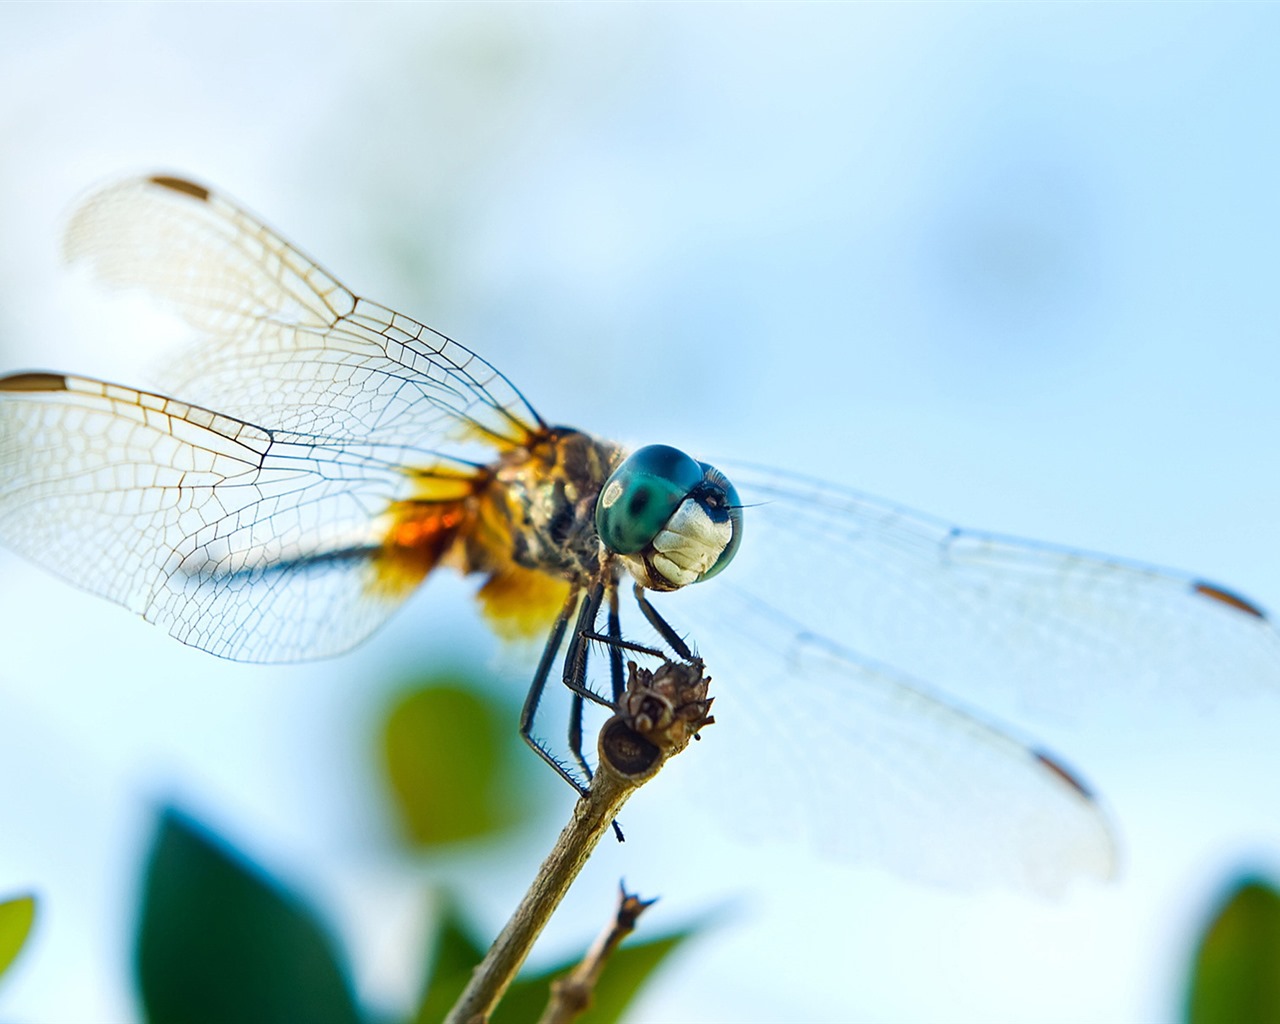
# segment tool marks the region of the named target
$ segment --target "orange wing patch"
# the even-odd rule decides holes
[[[521,450],[531,449],[546,432],[546,428],[538,424],[528,423],[508,410],[506,424],[510,429],[510,434],[505,434],[476,422],[461,423],[453,435],[460,441],[477,441],[493,448],[499,453],[504,455]]]
[[[434,467],[414,471],[414,497],[392,503],[385,514],[391,523],[376,561],[371,592],[390,600],[406,598],[438,565],[448,565],[465,575],[477,573],[488,577],[478,593],[481,609],[496,635],[507,641],[541,637],[554,620],[568,596],[569,585],[566,579],[517,564],[513,559],[511,512],[505,494],[486,473],[469,473]]]
[[[469,518],[463,501],[432,503],[405,501],[394,503],[389,513],[395,523],[384,539],[381,551],[376,559],[374,581],[370,589],[379,596],[388,599],[403,599],[425,579],[453,545]]]
[[[369,590],[378,596],[388,599],[405,599],[446,556],[459,537],[465,534],[473,518],[472,499],[480,482],[476,474],[445,466],[431,466],[405,470],[413,483],[413,497],[392,502],[384,515],[391,524],[384,537],[381,550],[375,560],[375,573]]]

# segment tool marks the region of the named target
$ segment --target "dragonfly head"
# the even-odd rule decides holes
[[[736,490],[722,472],[668,445],[649,445],[634,452],[607,478],[596,504],[595,521],[600,541],[621,559],[641,586],[660,591],[671,591],[716,575],[733,559],[742,538],[742,509]]]

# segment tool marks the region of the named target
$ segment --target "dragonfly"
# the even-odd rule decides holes
[[[27,371],[0,378],[0,543],[163,628],[179,641],[228,660],[286,663],[341,654],[367,639],[431,575],[451,570],[476,579],[479,608],[498,636],[544,639],[519,729],[539,755],[580,789],[591,767],[582,754],[582,702],[616,699],[626,638],[643,628],[666,655],[704,658],[732,701],[716,730],[737,739],[717,773],[739,787],[730,814],[758,832],[806,832],[821,848],[933,883],[1057,891],[1078,878],[1111,878],[1118,864],[1114,831],[1100,799],[1062,758],[977,704],[983,700],[1088,708],[1093,690],[1113,686],[1160,700],[1275,691],[1280,680],[1280,638],[1255,602],[1196,575],[966,528],[845,487],[744,462],[699,460],[668,444],[627,447],[544,419],[510,380],[480,355],[420,322],[357,295],[233,200],[188,179],[161,174],[114,183],[91,195],[70,218],[65,254],[109,287],[139,290],[197,336],[147,390],[61,372]],[[570,689],[569,764],[536,735],[544,688],[557,679]],[[588,657],[598,644],[607,650],[612,693],[597,695]]]

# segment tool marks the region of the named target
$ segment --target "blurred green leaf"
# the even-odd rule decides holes
[[[644,985],[670,954],[696,933],[694,928],[681,931],[647,941],[624,945],[615,952],[606,965],[595,991],[592,1005],[580,1018],[581,1024],[613,1024],[623,1019],[624,1013]]]
[[[441,679],[399,695],[388,712],[382,735],[383,761],[403,829],[413,845],[426,846],[455,842],[511,828],[528,812],[527,788],[512,767],[509,748],[515,725],[508,714],[476,694],[476,687]]]
[[[147,1018],[153,1024],[355,1024],[360,1018],[330,938],[321,930],[309,909],[274,883],[238,853],[182,814],[168,809],[162,815],[147,870],[135,954],[137,979]]]
[[[562,965],[556,970],[531,976],[519,976],[512,984],[490,1018],[490,1024],[526,1024],[539,1020],[550,996],[550,983],[554,977],[572,965]]]
[[[23,948],[30,934],[35,919],[36,901],[34,896],[28,895],[0,902],[0,976],[3,976],[16,959]]]
[[[596,989],[592,1006],[580,1019],[585,1024],[614,1024],[619,1021],[643,985],[669,955],[698,929],[687,929],[643,942],[629,943],[616,950],[607,963]],[[456,912],[450,908],[443,916],[425,987],[425,993],[414,1024],[433,1024],[443,1019],[462,991],[487,950],[478,944]],[[491,1024],[526,1024],[539,1018],[549,999],[552,980],[569,972],[579,961],[575,959],[543,972],[517,977],[491,1017]]]
[[[424,991],[415,1019],[415,1024],[436,1024],[443,1019],[465,987],[474,969],[482,959],[486,950],[477,943],[450,899],[441,918],[436,940],[424,982]]]
[[[1187,1001],[1186,1018],[1192,1024],[1277,1024],[1280,1020],[1280,895],[1274,887],[1261,879],[1247,878],[1240,882],[1205,931],[1196,955]]]

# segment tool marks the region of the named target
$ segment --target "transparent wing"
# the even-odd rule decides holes
[[[124,181],[94,194],[73,214],[64,244],[69,259],[87,264],[100,279],[116,287],[140,289],[184,320],[200,335],[199,348],[164,370],[158,380],[164,391],[247,420],[298,433],[367,443],[439,448],[461,455],[470,440],[501,446],[521,443],[542,424],[540,418],[504,376],[468,349],[407,317],[355,295],[300,252],[231,201],[193,182],[159,176]]]
[[[1280,693],[1280,637],[1260,608],[1221,587],[1188,574],[1044,544],[968,530],[882,500],[826,484],[744,466],[726,467],[746,505],[746,539],[734,564],[722,577],[726,586],[752,588],[802,629],[828,638],[871,664],[879,664],[1003,715],[1029,710],[1070,718],[1094,716],[1104,708],[1176,695],[1193,706],[1208,706],[1226,694]]]
[[[975,717],[896,674],[867,665],[819,638],[801,634],[739,591],[723,594],[715,615],[721,627],[703,651],[713,676],[717,725],[707,731],[698,766],[715,792],[710,802],[738,833],[799,837],[836,858],[879,865],[901,876],[956,888],[1013,888],[1056,896],[1080,878],[1108,879],[1116,872],[1116,853],[1108,821],[1090,794],[1053,756]]]
[[[714,580],[659,599],[661,612],[695,644],[715,680],[719,726],[708,731],[706,759],[724,763],[718,777],[736,825],[758,819],[763,831],[808,834],[822,847],[925,880],[957,884],[1002,884],[1052,891],[1076,875],[1108,875],[1113,851],[1104,817],[1050,753],[995,722],[1089,723],[1091,728],[1141,729],[1153,711],[1168,700],[1194,710],[1211,708],[1225,696],[1280,694],[1280,638],[1261,610],[1239,596],[1187,574],[969,530],[840,487],[716,460],[734,482],[745,505],[744,542],[733,564]]]
[[[249,661],[287,661],[333,654],[353,646],[379,626],[411,588],[389,587],[380,555],[390,529],[387,508],[412,486],[393,453],[368,445],[328,446],[154,395],[83,378],[50,374],[24,374],[0,379],[0,535],[16,551],[80,586],[122,604],[163,627],[181,641],[223,657]]]

